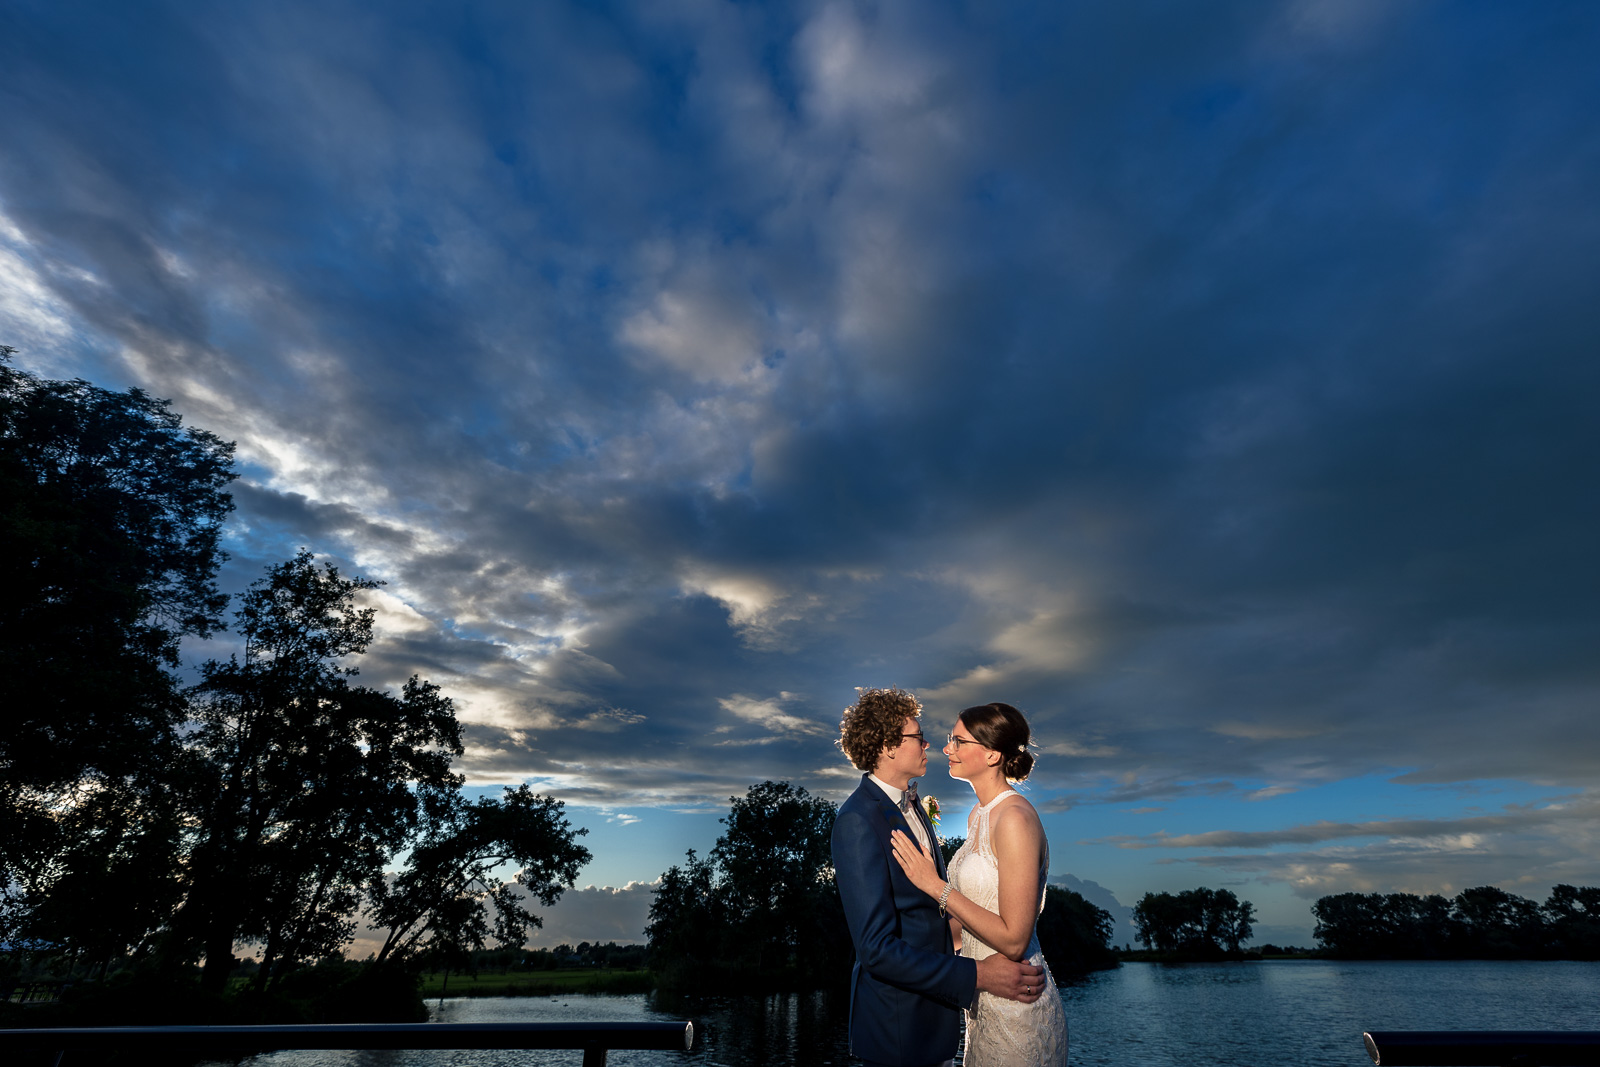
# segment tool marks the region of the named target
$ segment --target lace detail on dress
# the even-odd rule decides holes
[[[966,1011],[966,1041],[963,1059],[965,1067],[1065,1067],[1067,1060],[1067,1034],[1063,1007],[1051,975],[1038,946],[1036,923],[1025,958],[1031,963],[1045,967],[1043,996],[1029,1006],[981,992],[974,1006]],[[949,863],[948,878],[958,891],[987,910],[998,914],[999,876],[989,830],[989,814],[1003,799],[1018,794],[1010,789],[975,810],[969,819],[968,838]],[[963,930],[961,955],[981,961],[997,951],[969,930]],[[1048,867],[1048,846],[1046,842],[1039,880],[1039,907],[1042,911]]]

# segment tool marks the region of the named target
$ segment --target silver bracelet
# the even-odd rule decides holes
[[[947,915],[947,904],[949,896],[953,888],[953,883],[947,882],[938,900],[938,905],[941,916]]]

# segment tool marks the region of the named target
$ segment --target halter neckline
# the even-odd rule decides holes
[[[1009,789],[995,796],[988,804],[980,805],[976,810],[979,812],[987,814],[991,808],[1004,798],[1013,795],[1020,795],[1016,789]]]

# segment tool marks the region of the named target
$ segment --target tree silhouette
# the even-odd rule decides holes
[[[163,926],[182,896],[178,876],[184,814],[174,795],[161,789],[87,788],[59,810],[42,862],[28,866],[33,892],[17,922],[18,939],[59,947],[81,963],[105,970],[131,950],[142,956],[151,948],[151,936]]]
[[[1040,947],[1053,973],[1057,975],[1079,974],[1118,967],[1118,961],[1110,945],[1115,920],[1110,913],[1093,904],[1076,891],[1057,886],[1047,886],[1037,926]]]
[[[1313,934],[1331,954],[1353,958],[1442,958],[1453,954],[1460,939],[1459,922],[1452,914],[1450,900],[1440,895],[1342,893],[1319,898],[1311,908],[1318,922]]]
[[[832,803],[790,783],[767,781],[751,787],[743,798],[731,798],[724,833],[703,861],[690,851],[687,864],[665,872],[652,904],[648,932],[652,964],[667,984],[726,984],[754,980],[783,985],[815,985],[836,981],[848,973],[850,947],[833,878],[830,837],[836,809]]]
[[[711,860],[720,868],[729,922],[739,927],[740,957],[752,957],[757,970],[799,966],[802,946],[815,949],[813,937],[824,915],[830,915],[837,898],[832,872],[831,833],[836,811],[834,804],[787,782],[766,781],[751,787],[743,798],[730,798],[730,812],[722,821],[726,829],[711,852]]]
[[[563,814],[564,804],[524,786],[506,789],[502,799],[481,798],[470,804],[457,795],[428,815],[424,833],[412,847],[405,869],[392,879],[374,878],[368,888],[375,927],[386,932],[377,961],[432,955],[450,959],[483,947],[491,932],[500,945],[519,948],[526,942],[528,929],[543,923],[524,903],[529,895],[549,907],[574,883],[578,870],[592,858],[590,852],[573,840],[588,831],[572,829]],[[510,880],[494,873],[510,863],[518,868]]]
[[[362,901],[380,903],[396,937],[385,956],[483,941],[491,928],[502,943],[520,946],[535,917],[527,898],[551,903],[588,858],[554,801],[517,789],[499,801],[464,802],[450,761],[462,751],[453,706],[437,687],[413,676],[398,694],[355,685],[353,661],[373,640],[373,614],[358,599],[378,583],[343,576],[303,551],[252,586],[238,604],[243,654],[200,666],[201,682],[184,692],[175,680],[181,638],[219,631],[227,599],[215,587],[221,525],[231,508],[232,444],[183,424],[165,400],[32,376],[9,365],[12,349],[0,345],[0,673],[6,684],[0,727],[0,940],[41,944],[49,954],[91,964],[152,955],[167,966],[168,991],[180,987],[203,957],[205,986],[223,989],[236,941],[255,942],[264,950],[256,981],[264,987],[303,961],[325,957],[349,940]],[[390,885],[383,866],[405,851],[411,863]],[[513,859],[524,868],[514,880],[498,879],[489,868]],[[379,977],[363,973],[368,992],[391,988]],[[339,968],[319,967],[310,987],[325,983]]]
[[[1493,886],[1465,889],[1454,899],[1454,913],[1460,924],[1465,943],[1461,946],[1464,953],[1471,956],[1492,958],[1543,954],[1545,937],[1544,919],[1536,903]]]
[[[186,429],[167,403],[136,390],[112,393],[84,381],[45,381],[9,366],[7,348],[0,358],[0,627],[0,664],[8,689],[8,714],[0,719],[0,779],[49,787],[71,782],[88,771],[116,774],[142,763],[143,748],[164,736],[179,714],[167,668],[176,667],[179,638],[217,630],[226,600],[213,583],[222,555],[217,546],[222,521],[233,507],[225,488],[232,477],[232,445],[203,430]]]
[[[1162,953],[1171,953],[1177,950],[1185,922],[1185,914],[1175,895],[1164,892],[1152,894],[1147,892],[1134,906],[1133,915],[1137,936],[1149,948]]]
[[[1231,890],[1200,888],[1175,893],[1146,893],[1133,909],[1134,922],[1140,941],[1159,952],[1190,958],[1217,958],[1238,953],[1242,943],[1250,938],[1253,928],[1254,910],[1252,902],[1239,900]]]
[[[220,526],[233,505],[225,490],[232,477],[232,445],[205,431],[184,427],[168,404],[136,390],[112,392],[83,381],[46,381],[10,366],[13,349],[0,345],[0,664],[5,712],[0,718],[0,893],[5,899],[0,936],[17,937],[30,922],[56,929],[76,909],[83,941],[97,954],[142,938],[132,915],[160,904],[153,898],[85,912],[58,902],[81,897],[94,880],[157,869],[170,872],[177,843],[171,801],[161,781],[174,765],[183,706],[174,675],[180,639],[217,630],[226,599],[215,587]],[[57,918],[35,912],[55,893]]]
[[[1553,887],[1542,909],[1548,923],[1553,952],[1565,958],[1588,959],[1600,958],[1600,887],[1575,887],[1564,883]]]
[[[349,658],[364,652],[372,638],[373,609],[356,606],[357,595],[378,583],[343,576],[329,563],[319,568],[304,550],[293,559],[272,569],[244,595],[237,617],[245,657],[206,663],[194,692],[197,730],[191,742],[202,763],[190,792],[190,806],[200,828],[188,869],[188,894],[175,926],[182,942],[205,955],[205,985],[219,990],[225,982],[234,941],[245,938],[263,943],[262,984],[270,981],[273,961],[317,958],[349,939],[364,887],[378,876],[386,859],[407,844],[428,809],[443,810],[461,781],[448,767],[462,747],[451,701],[432,685],[412,677],[399,696],[351,685]]]
[[[646,934],[652,967],[667,977],[669,985],[684,985],[691,976],[704,974],[718,962],[728,928],[723,894],[719,884],[717,869],[710,857],[700,858],[690,849],[683,866],[674,865],[664,872],[653,894]]]

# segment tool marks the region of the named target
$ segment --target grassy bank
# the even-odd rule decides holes
[[[448,978],[442,973],[424,974],[421,990],[425,998],[468,996],[545,996],[562,994],[637,993],[649,991],[653,986],[651,975],[647,970],[596,969],[480,973],[476,975],[451,973]]]

